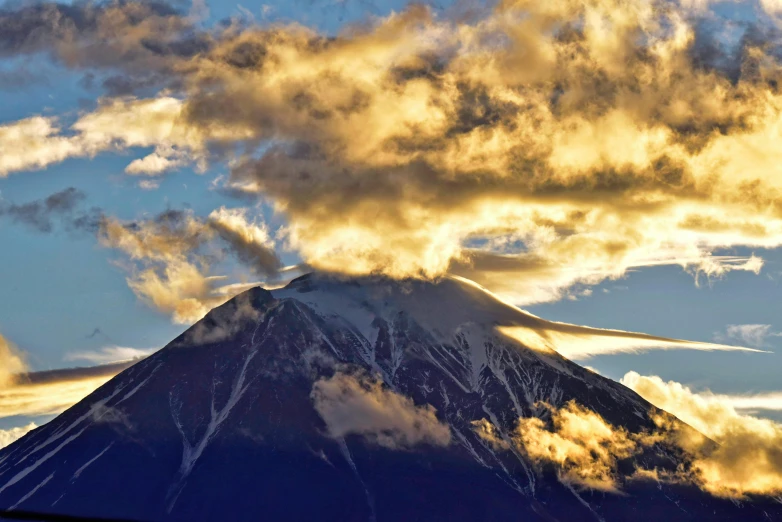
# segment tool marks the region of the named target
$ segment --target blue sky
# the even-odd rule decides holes
[[[761,272],[735,271],[709,279],[701,274],[699,282],[680,266],[649,266],[632,269],[619,278],[575,287],[592,293],[524,306],[533,313],[549,319],[598,327],[636,331],[680,339],[740,344],[746,340],[726,335],[730,325],[769,325],[760,348],[772,353],[712,352],[677,350],[595,356],[582,362],[617,380],[631,370],[689,384],[695,389],[735,394],[778,390],[782,361],[777,351],[782,343],[773,333],[782,330],[779,302],[782,255],[778,250],[738,245],[718,253],[745,257],[757,254],[766,261]],[[98,350],[112,345],[145,349],[162,347],[188,325],[172,323],[171,317],[140,300],[128,286],[127,258],[119,251],[101,246],[93,235],[72,232],[58,225],[52,233],[40,233],[21,223],[0,219],[0,333],[25,352],[31,370],[42,370],[74,365],[69,356],[76,352]],[[166,173],[155,190],[140,189],[137,178],[123,172],[129,162],[152,153],[152,147],[132,147],[84,158],[70,158],[41,169],[28,169],[0,178],[0,201],[20,205],[74,187],[86,195],[79,208],[99,207],[120,221],[145,220],[168,209],[188,209],[202,219],[221,206],[232,208],[248,206],[250,217],[266,222],[273,230],[285,224],[285,219],[262,205],[239,200],[216,188],[231,170],[225,161],[213,161],[203,173],[190,164]],[[37,115],[56,115],[64,127],[82,114],[95,109],[102,90],[83,86],[83,71],[69,71],[38,55],[31,57],[27,69],[40,72],[40,78],[21,86],[7,86],[0,92],[0,126]],[[263,24],[292,20],[333,35],[345,24],[403,9],[404,2],[341,2],[321,3],[300,1],[209,5],[210,18],[200,23],[206,26],[226,17],[237,16]],[[283,266],[303,260],[293,248],[280,253]],[[747,11],[722,5],[723,15],[738,21]],[[229,259],[218,265],[228,273],[240,272],[239,264]],[[24,58],[11,58],[0,65],[12,71]],[[0,427],[20,424],[17,418],[0,420]]]

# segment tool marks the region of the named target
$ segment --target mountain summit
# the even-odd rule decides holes
[[[151,521],[174,520],[468,521],[675,520],[767,520],[782,513],[772,502],[738,502],[712,496],[691,485],[661,479],[655,474],[680,472],[689,465],[684,453],[660,440],[631,453],[624,442],[603,456],[603,446],[588,447],[587,454],[617,461],[616,476],[603,470],[568,468],[567,459],[542,461],[531,451],[531,442],[550,448],[553,442],[540,439],[517,445],[521,425],[539,427],[560,420],[558,411],[598,416],[624,434],[653,433],[662,417],[678,430],[689,429],[625,387],[577,365],[551,349],[558,335],[597,334],[597,330],[546,321],[506,304],[473,283],[453,277],[436,281],[393,281],[379,277],[348,279],[310,273],[275,291],[253,288],[215,309],[163,349],[126,370],[61,415],[0,452],[0,508],[71,515]],[[606,338],[637,335],[607,330]],[[638,477],[638,469],[655,471]]]

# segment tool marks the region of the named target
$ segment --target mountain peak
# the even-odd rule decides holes
[[[344,307],[376,316],[385,317],[403,311],[415,318],[420,324],[447,335],[465,324],[485,324],[491,326],[523,326],[534,327],[542,324],[540,319],[502,301],[489,291],[470,281],[456,276],[445,276],[434,280],[416,279],[395,280],[384,276],[347,277],[313,272],[293,280],[284,288],[271,292],[277,298],[292,298],[323,310],[334,309],[344,313]]]
[[[250,289],[217,308],[160,351],[129,368],[56,419],[0,451],[0,506],[70,515],[147,520],[255,520],[260,512],[270,520],[508,520],[696,520],[713,519],[716,511],[728,519],[761,520],[763,511],[777,513],[774,505],[742,506],[710,497],[693,486],[621,480],[597,492],[550,467],[539,466],[524,449],[510,444],[522,422],[549,423],[556,408],[590,412],[629,433],[645,433],[655,428],[654,419],[664,414],[622,385],[588,371],[551,350],[532,346],[502,332],[504,328],[520,328],[535,332],[582,333],[590,329],[546,321],[511,306],[469,281],[449,276],[433,281],[307,274],[278,290]],[[674,447],[658,444],[622,457],[625,466],[675,471],[688,462]],[[623,489],[625,496],[605,492]]]

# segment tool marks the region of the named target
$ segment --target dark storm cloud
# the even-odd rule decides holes
[[[42,233],[48,233],[54,231],[56,223],[62,223],[66,229],[73,231],[83,231],[92,232],[96,231],[101,214],[100,209],[93,209],[86,211],[77,209],[86,199],[86,194],[72,186],[45,198],[21,204],[0,201],[0,218],[5,218],[15,223],[24,225]]]

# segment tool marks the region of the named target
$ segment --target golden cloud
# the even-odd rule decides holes
[[[671,7],[657,10],[644,2],[593,2],[504,3],[482,21],[469,25],[433,20],[421,7],[388,18],[373,29],[314,46],[318,36],[304,30],[248,31],[219,45],[194,78],[194,93],[206,77],[223,87],[223,95],[188,99],[193,123],[236,122],[282,142],[257,161],[248,161],[234,170],[232,180],[257,189],[289,217],[289,243],[317,268],[360,273],[379,271],[395,276],[437,275],[451,269],[524,303],[555,299],[576,282],[591,284],[641,266],[677,263],[713,277],[735,269],[759,271],[760,259],[712,256],[711,250],[731,246],[778,246],[780,239],[780,219],[770,207],[759,213],[758,202],[736,194],[757,192],[750,183],[776,183],[773,157],[749,175],[738,159],[770,148],[755,140],[765,139],[779,114],[767,82],[749,78],[735,86],[718,69],[702,70],[693,64],[694,26]],[[229,67],[225,62],[239,50],[256,50],[246,68]],[[470,242],[483,243],[486,248],[470,249]]]
[[[211,309],[225,302],[248,286],[244,284],[218,285],[226,276],[210,275],[209,259],[220,258],[221,252],[215,243],[219,238],[250,269],[248,276],[261,275],[269,279],[275,278],[282,267],[274,248],[275,244],[264,224],[250,220],[245,209],[227,209],[223,207],[212,212],[205,220],[197,218],[190,212],[166,211],[152,219],[125,224],[111,217],[103,218],[99,235],[101,245],[124,252],[134,263],[129,267],[131,275],[127,280],[129,286],[137,296],[155,308],[172,316],[175,323],[191,323],[200,319]]]
[[[79,379],[40,383],[22,383],[0,390],[0,418],[16,416],[26,416],[31,417],[57,414],[61,413],[83,399],[112,378],[114,374],[94,376]]]
[[[684,423],[669,415],[661,413],[654,416],[657,429],[634,433],[608,423],[598,414],[572,401],[559,408],[545,405],[549,420],[536,417],[519,418],[517,426],[511,433],[503,434],[486,419],[472,422],[476,433],[497,449],[509,449],[512,443],[538,464],[553,466],[562,483],[609,492],[618,493],[623,482],[648,479],[694,485],[716,496],[741,499],[751,495],[780,495],[782,491],[782,424],[769,420],[736,413],[731,398],[707,393],[697,394],[676,382],[665,382],[657,376],[647,377],[630,372],[620,381],[657,406],[673,414]],[[618,472],[618,461],[640,455],[646,448],[660,444],[681,450],[684,462],[674,470],[646,469],[637,465],[632,476]]]
[[[121,371],[131,365],[131,361],[84,368],[75,368],[37,372],[29,372],[25,363],[23,354],[0,334],[0,418],[16,416],[36,416],[56,414],[60,413],[81,400]],[[5,433],[0,439],[11,436]]]
[[[29,381],[27,376],[36,378],[36,374],[23,374],[17,379],[16,383],[0,388],[0,418],[21,416],[26,417],[34,417],[59,414],[80,401],[112,378],[129,364],[120,365],[113,364],[94,368],[78,368],[63,370],[55,377],[49,378],[42,381],[36,380]]]
[[[101,43],[108,33],[119,35],[106,46],[125,45],[113,61],[62,39],[53,45],[66,64],[138,72],[144,65],[167,86],[152,98],[107,97],[94,112],[81,115],[65,134],[52,119],[31,119],[2,127],[0,143],[29,144],[21,159],[8,158],[0,171],[39,167],[67,157],[138,146],[155,146],[153,153],[128,165],[128,173],[156,173],[192,160],[204,167],[209,160],[230,158],[229,189],[257,193],[288,220],[281,232],[286,246],[315,268],[355,274],[382,273],[395,277],[435,277],[448,272],[465,276],[522,305],[567,297],[572,287],[621,277],[637,266],[680,265],[698,276],[719,277],[733,270],[760,272],[763,261],[754,255],[719,255],[722,248],[771,249],[782,245],[782,153],[776,145],[782,135],[782,72],[772,40],[739,38],[735,48],[720,51],[726,44],[705,30],[704,17],[714,17],[707,2],[556,0],[546,3],[507,0],[468,21],[433,16],[426,7],[416,6],[331,37],[297,25],[237,26],[199,34],[187,18],[153,12],[130,18],[124,10],[104,16],[75,41]],[[160,271],[146,274],[137,291],[148,294],[192,268],[179,265],[168,275]],[[157,55],[132,48],[162,25],[169,29]],[[201,43],[167,53],[167,44],[187,37]],[[170,310],[169,296],[157,300]],[[180,319],[202,313],[181,311]]]
[[[693,438],[691,434],[679,434],[678,443],[696,455],[692,465],[696,478],[706,490],[716,495],[740,498],[747,494],[766,494],[779,495],[782,491],[782,424],[773,421],[740,414],[736,411],[733,398],[709,393],[697,393],[674,381],[665,382],[657,376],[642,376],[635,372],[629,372],[622,378],[621,382],[655,405],[673,414],[717,443],[717,447],[710,447],[710,440]]]
[[[544,421],[537,417],[520,418],[513,438],[514,442],[524,449],[529,457],[536,463],[550,463],[556,466],[559,478],[563,482],[603,491],[617,493],[618,489],[615,476],[617,461],[634,455],[637,450],[637,443],[628,432],[621,428],[616,428],[607,423],[601,416],[571,401],[559,409],[547,406],[551,414],[552,429],[549,429]]]
[[[0,391],[6,387],[13,385],[16,380],[16,376],[20,373],[26,371],[26,366],[23,356],[10,342],[0,335]]]

